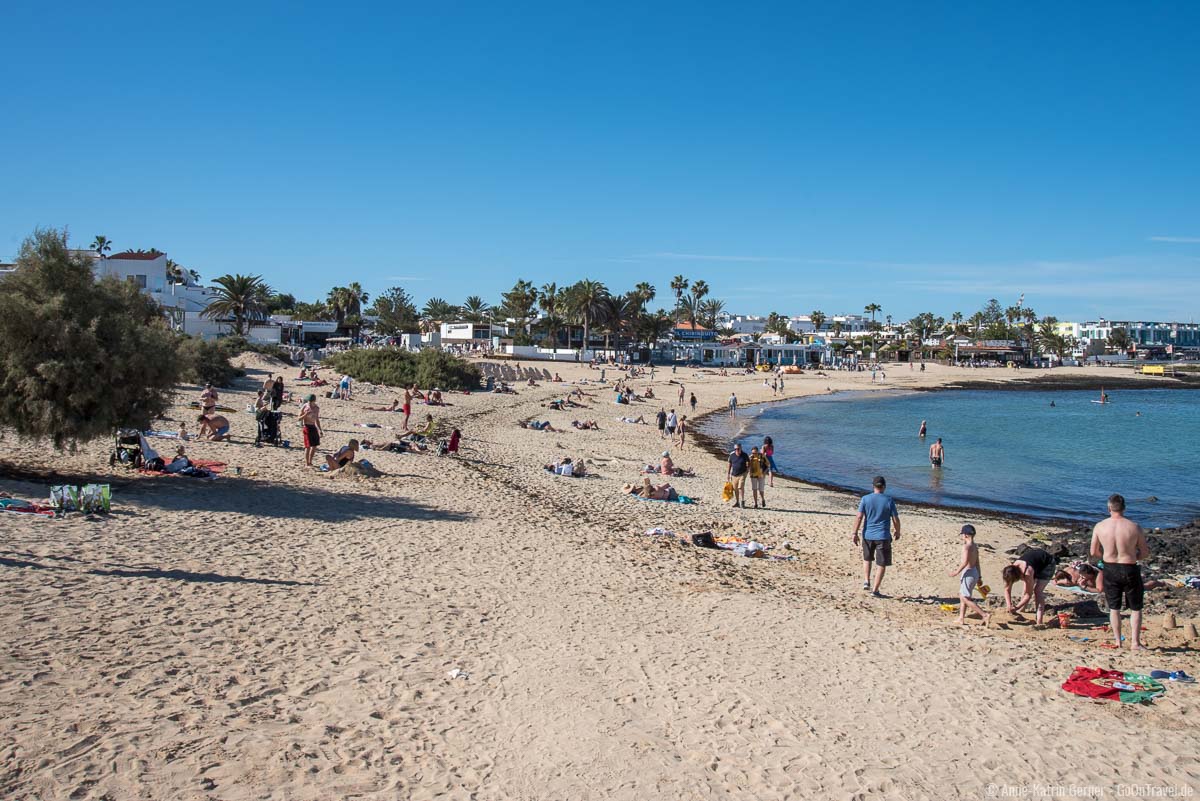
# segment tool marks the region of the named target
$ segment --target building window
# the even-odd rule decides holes
[[[145,289],[147,285],[147,276],[143,274],[144,275],[132,275],[128,277],[128,280],[135,284],[141,289]]]

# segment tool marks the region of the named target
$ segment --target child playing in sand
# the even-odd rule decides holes
[[[968,607],[980,615],[985,626],[989,624],[991,616],[980,608],[971,597],[974,590],[981,579],[978,548],[974,540],[976,531],[973,525],[967,524],[962,527],[960,534],[963,546],[960,560],[957,567],[948,572],[949,576],[960,576],[959,597],[960,595],[959,625],[966,625],[966,611]]]

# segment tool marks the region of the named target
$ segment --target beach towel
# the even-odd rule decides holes
[[[142,432],[143,437],[174,439],[179,439],[179,435],[178,432],[170,431],[150,430]]]
[[[1145,675],[1133,673],[1078,666],[1062,687],[1068,692],[1085,697],[1129,703],[1141,703],[1150,701],[1165,694],[1166,690],[1162,683]]]
[[[0,512],[7,512],[21,514],[27,514],[50,517],[54,517],[55,511],[48,506],[28,501],[11,498],[0,498]]]

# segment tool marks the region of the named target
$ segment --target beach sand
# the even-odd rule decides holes
[[[1200,688],[1176,685],[1148,707],[1083,700],[1059,689],[1076,664],[1133,671],[1196,669],[1196,643],[1147,623],[1150,654],[1117,653],[1052,628],[956,626],[956,614],[898,596],[956,597],[959,512],[900,507],[905,526],[879,600],[862,593],[860,551],[848,542],[857,501],[846,494],[777,479],[769,511],[733,510],[719,500],[725,465],[693,443],[671,455],[699,477],[671,481],[698,506],[638,501],[619,491],[664,449],[656,428],[619,423],[609,388],[584,384],[591,408],[554,412],[539,405],[566,389],[547,382],[514,395],[449,394],[449,408],[414,408],[464,432],[462,458],[366,452],[383,477],[339,480],[305,468],[290,405],[284,427],[293,449],[253,448],[253,415],[230,413],[235,443],[189,443],[188,454],[230,464],[217,481],[145,477],[107,468],[109,443],[93,443],[74,455],[53,456],[43,444],[4,438],[7,466],[114,484],[112,514],[51,520],[9,515],[0,520],[0,797],[7,799],[572,799],[981,798],[988,786],[1111,785],[1200,786]],[[654,388],[669,409],[681,379],[705,411],[721,408],[732,387],[744,405],[770,399],[760,379],[657,370]],[[363,411],[392,401],[394,390],[322,402],[328,445],[395,431],[357,428],[357,422],[399,427],[400,415]],[[650,526],[793,543],[795,561],[748,559],[643,535]],[[985,582],[998,589],[1004,551],[1045,526],[976,516]],[[789,377],[787,396],[870,386],[865,373]],[[941,386],[967,372],[933,366],[925,374],[891,370],[886,388]],[[243,410],[272,364],[247,356],[248,376],[221,400]],[[595,477],[572,479],[547,475],[540,465],[564,456],[587,458]],[[44,498],[46,486],[26,478],[0,480],[0,491]],[[194,428],[196,387],[182,387],[174,417]],[[537,365],[572,381],[599,378],[583,365]],[[970,380],[1011,381],[1022,373],[970,370]],[[548,418],[562,433],[521,430],[516,422]],[[571,419],[597,419],[601,431],[572,431]],[[651,421],[658,401],[633,406]],[[1078,599],[1051,589],[1055,603]]]

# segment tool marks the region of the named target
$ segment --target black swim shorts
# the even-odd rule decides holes
[[[891,540],[872,540],[862,539],[863,560],[869,562],[873,562],[877,565],[883,567],[891,566],[891,558],[892,544]]]
[[[1144,587],[1139,564],[1106,563],[1103,568],[1104,592],[1107,603],[1110,609],[1119,611],[1126,608],[1132,611],[1141,611],[1143,607]]]

